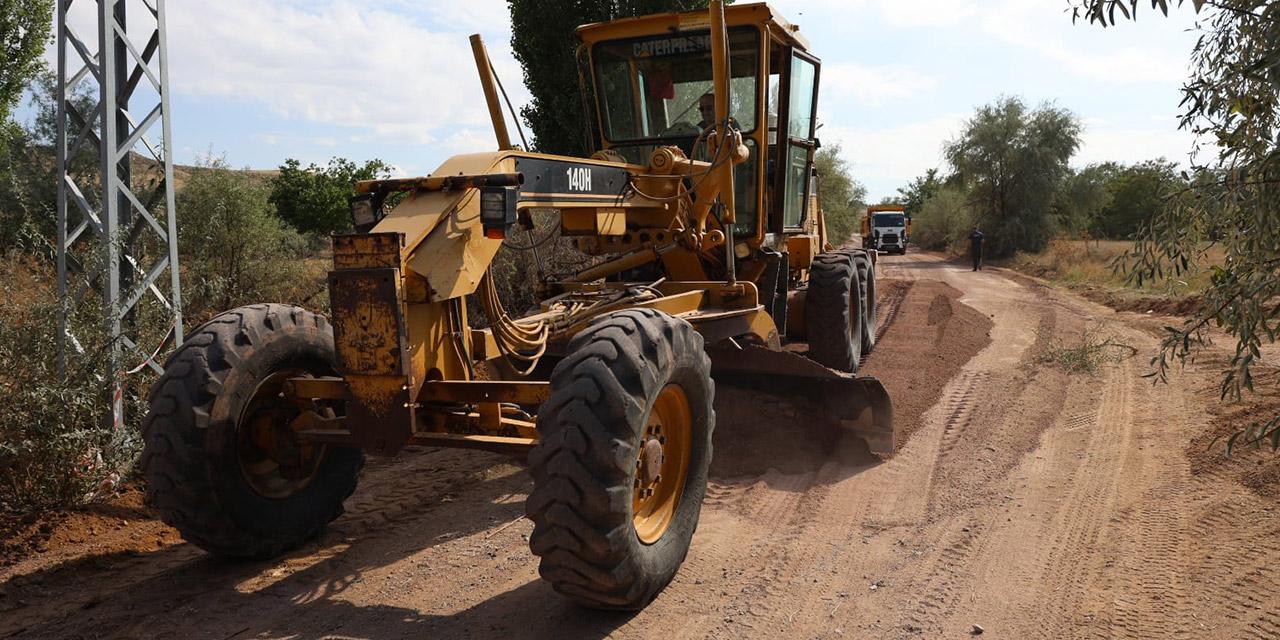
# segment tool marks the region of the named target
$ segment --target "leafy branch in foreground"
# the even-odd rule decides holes
[[[1171,362],[1183,363],[1206,344],[1206,331],[1212,324],[1236,339],[1236,347],[1221,381],[1221,398],[1233,400],[1254,389],[1253,367],[1261,361],[1261,344],[1280,338],[1280,163],[1277,135],[1280,129],[1280,4],[1258,0],[1150,0],[1151,9],[1167,14],[1171,7],[1189,6],[1197,15],[1195,30],[1200,33],[1190,57],[1191,75],[1182,88],[1180,127],[1198,137],[1191,154],[1193,178],[1190,187],[1167,195],[1167,205],[1142,229],[1132,250],[1116,262],[1134,283],[1187,273],[1213,246],[1223,257],[1212,266],[1210,285],[1204,293],[1204,311],[1177,327],[1168,327],[1154,362],[1156,380],[1164,380]],[[1069,0],[1073,19],[1105,26],[1114,25],[1118,19],[1137,19],[1140,0]],[[1272,419],[1230,436],[1228,450],[1238,443],[1270,441],[1280,447],[1280,419]]]

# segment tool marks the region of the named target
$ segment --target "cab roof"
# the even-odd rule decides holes
[[[710,18],[707,9],[690,11],[661,13],[582,25],[575,31],[581,41],[589,45],[601,41],[710,28]],[[784,42],[805,51],[809,50],[809,43],[799,32],[799,27],[789,22],[767,3],[731,4],[724,7],[726,27],[732,27],[746,25],[767,26],[772,34]]]

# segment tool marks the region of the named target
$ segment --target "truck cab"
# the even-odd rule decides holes
[[[868,208],[862,222],[863,248],[875,249],[881,252],[905,254],[909,238],[911,221],[902,205],[877,205]]]

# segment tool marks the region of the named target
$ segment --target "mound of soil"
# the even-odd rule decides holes
[[[1108,288],[1085,284],[1066,284],[1067,289],[1091,301],[1121,312],[1146,313],[1167,316],[1192,316],[1204,310],[1203,298],[1197,295],[1179,296],[1159,296],[1133,290]],[[1009,267],[1006,273],[1011,279],[1033,286],[1045,286],[1044,282],[1035,278],[1052,279],[1052,275],[1047,275],[1033,271],[1028,274]]]
[[[936,280],[909,282],[882,280],[879,284],[882,323],[880,340],[873,354],[865,359],[859,375],[876,376],[886,388],[893,403],[897,448],[901,447],[919,426],[922,414],[938,401],[949,380],[957,374],[967,361],[988,345],[992,323],[985,315],[959,302],[960,292]],[[712,474],[720,479],[762,474],[772,469],[784,473],[809,473],[831,462],[844,466],[858,466],[877,462],[861,440],[818,420],[820,408],[808,406],[803,399],[742,391],[720,384],[716,397],[717,427],[714,438]],[[804,349],[788,349],[801,354]],[[887,312],[896,305],[896,313]]]
[[[1230,458],[1225,455],[1226,441],[1233,434],[1257,424],[1265,423],[1280,414],[1280,369],[1255,370],[1255,392],[1246,394],[1241,402],[1219,402],[1215,390],[1205,390],[1205,405],[1211,417],[1209,428],[1192,440],[1186,451],[1194,474],[1201,475],[1226,475],[1263,497],[1280,498],[1280,456],[1270,450],[1270,442],[1262,443],[1260,447],[1237,445]]]
[[[919,427],[923,414],[939,400],[947,384],[969,360],[990,343],[991,320],[985,315],[958,301],[961,292],[938,281],[918,280],[911,286],[893,323],[883,334],[874,352],[865,362],[861,373],[879,378],[893,400],[897,448],[901,448]]]
[[[182,541],[177,531],[158,521],[143,505],[143,490],[136,486],[127,486],[118,497],[104,503],[91,505],[82,509],[47,513],[25,517],[10,516],[0,517],[0,570],[37,557],[56,557],[65,553],[80,555],[87,553],[104,555],[122,552],[147,552]]]

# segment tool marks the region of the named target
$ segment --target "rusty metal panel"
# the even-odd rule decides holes
[[[364,448],[377,453],[394,453],[411,437],[414,418],[409,389],[409,352],[401,300],[401,281],[399,268],[336,270],[330,274],[330,290],[339,370],[343,375],[351,396],[346,408],[346,421],[349,429]]]
[[[503,242],[485,237],[479,221],[479,199],[468,194],[456,210],[418,245],[407,258],[409,268],[424,277],[430,285],[429,298],[433,303],[471,294],[475,291]]]
[[[363,448],[375,453],[392,454],[399,450],[412,436],[415,417],[406,378],[401,376],[350,375],[346,378],[353,400],[347,403],[345,421],[349,429]]]
[[[401,303],[399,270],[394,268],[334,271],[330,273],[329,281],[335,338],[339,366],[344,373],[374,375],[408,375],[408,351],[406,347],[406,334]]]
[[[787,237],[787,251],[790,255],[790,263],[793,268],[808,269],[813,260],[820,251],[816,235],[797,235]]]
[[[343,270],[383,268],[399,268],[401,264],[401,255],[404,244],[404,235],[399,233],[368,233],[363,234],[333,235],[334,264],[335,269]]]

